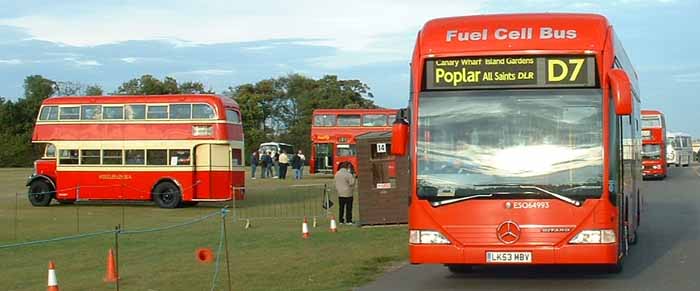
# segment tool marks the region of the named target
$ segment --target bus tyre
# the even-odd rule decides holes
[[[35,180],[31,182],[29,187],[28,196],[30,203],[34,206],[40,206],[44,207],[50,204],[54,194],[55,190],[49,183],[43,180]]]
[[[623,264],[622,264],[621,260],[618,259],[618,262],[615,264],[610,265],[606,266],[606,272],[613,274],[617,274],[622,272],[623,268]]]
[[[460,274],[469,273],[473,271],[473,267],[470,265],[451,264],[447,264],[449,265],[446,265],[449,271],[455,274]]]
[[[154,202],[161,208],[176,208],[181,206],[181,201],[182,199],[180,189],[174,183],[170,182],[160,182],[154,189],[152,195]]]

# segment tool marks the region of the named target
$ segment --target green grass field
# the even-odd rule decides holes
[[[251,218],[253,228],[244,229],[245,220],[227,216],[226,223],[233,290],[349,290],[378,276],[385,268],[404,261],[407,255],[405,226],[370,228],[341,226],[338,233],[328,233],[328,223],[321,205],[322,184],[333,182],[330,178],[306,176],[303,181],[247,180],[247,200],[236,203],[234,211],[237,218]],[[144,229],[175,224],[217,212],[223,204],[210,204],[171,210],[160,209],[147,203],[124,205],[102,204],[57,205],[45,208],[32,207],[26,199],[24,183],[31,169],[0,169],[0,245],[94,232],[113,229],[117,224],[123,224],[126,230]],[[217,214],[212,218],[187,226],[156,232],[137,234],[124,234],[119,237],[121,290],[210,290],[216,264],[203,264],[196,261],[195,250],[205,246],[216,251],[219,243],[222,223],[221,216]],[[114,234],[104,234],[86,238],[11,248],[0,248],[0,290],[38,290],[46,287],[46,269],[49,259],[56,262],[59,283],[62,290],[116,290],[114,284],[103,283],[107,251],[114,243]],[[301,219],[305,215],[318,217],[318,228],[312,228],[311,239],[301,239]],[[223,259],[219,270],[216,290],[226,290],[227,272]]]

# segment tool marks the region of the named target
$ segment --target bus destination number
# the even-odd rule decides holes
[[[554,87],[592,87],[596,86],[595,73],[595,60],[593,56],[554,56],[540,57],[516,56],[502,57],[470,57],[427,60],[426,65],[425,89],[432,90],[468,89],[493,88],[531,88]]]

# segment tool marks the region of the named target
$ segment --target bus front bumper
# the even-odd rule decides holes
[[[409,244],[410,263],[415,264],[460,264],[479,265],[502,264],[607,264],[613,264],[617,262],[618,249],[616,244],[568,244],[559,247],[545,246],[528,247],[526,246],[501,246],[493,247],[477,246],[460,247],[453,245],[419,245]],[[531,252],[531,263],[491,263],[487,262],[487,252]]]

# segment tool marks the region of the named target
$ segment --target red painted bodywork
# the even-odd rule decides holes
[[[216,120],[206,121],[151,122],[145,121],[114,121],[93,123],[63,122],[39,123],[34,126],[33,143],[50,143],[54,141],[73,141],[126,140],[150,141],[155,140],[194,140],[226,142],[243,142],[244,138],[242,125],[226,123],[226,109],[232,109],[240,113],[238,105],[233,99],[214,95],[152,95],[148,96],[85,96],[53,97],[45,100],[42,105],[98,104],[206,103],[212,106],[216,112]],[[194,165],[188,166],[189,171],[139,171],[132,168],[116,171],[103,171],[100,166],[95,166],[95,171],[83,171],[57,170],[56,159],[45,159],[36,161],[36,172],[51,178],[56,185],[56,200],[151,200],[151,192],[156,184],[163,179],[171,179],[181,188],[183,201],[244,199],[245,176],[242,168],[233,168],[229,171],[211,170],[196,170]],[[192,136],[192,125],[212,125],[213,129],[213,136]],[[193,149],[191,155],[196,155]]]
[[[346,156],[340,157],[336,155],[338,144],[345,144],[356,145],[355,137],[370,132],[379,132],[390,131],[393,120],[388,120],[387,126],[373,127],[369,127],[359,126],[355,127],[337,126],[314,126],[312,119],[311,138],[312,145],[311,150],[311,158],[309,159],[310,173],[318,173],[316,166],[316,144],[328,143],[332,144],[333,164],[333,175],[337,170],[341,162],[350,162],[356,172],[358,168],[356,156]],[[313,111],[313,115],[366,115],[377,114],[396,115],[398,111],[395,109],[318,109]]]
[[[642,138],[642,145],[652,144],[656,144],[660,146],[661,151],[660,160],[652,160],[644,159],[642,161],[644,168],[642,172],[644,177],[656,177],[663,178],[667,176],[666,142],[666,131],[665,118],[662,112],[655,110],[641,110],[641,116],[659,116],[661,120],[661,127],[654,127],[642,128],[642,131],[649,131],[649,138]],[[659,169],[653,169],[654,165]]]
[[[583,229],[614,229],[619,242],[619,210],[611,201],[609,183],[604,183],[600,199],[587,199],[579,208],[555,199],[528,199],[529,202],[549,202],[550,207],[546,209],[507,209],[504,202],[517,200],[493,199],[481,200],[475,199],[438,207],[431,206],[428,201],[419,198],[416,191],[417,181],[417,144],[419,95],[423,87],[425,59],[465,56],[526,55],[595,55],[604,100],[610,100],[610,88],[606,73],[613,67],[614,57],[613,30],[604,16],[589,14],[513,14],[458,17],[437,19],[427,22],[418,34],[411,64],[412,87],[411,92],[411,134],[408,147],[411,160],[412,189],[409,210],[409,229],[414,230],[435,230],[443,234],[452,243],[441,245],[409,244],[410,262],[416,264],[426,263],[445,264],[486,264],[486,251],[532,251],[532,264],[612,264],[618,261],[619,243],[588,245],[568,244],[570,239]],[[542,27],[553,27],[557,29],[576,29],[577,39],[545,40],[536,39],[463,41],[446,42],[446,32],[450,30],[469,31],[481,31],[486,28],[492,33],[497,29],[518,30],[528,26],[537,31]],[[611,109],[610,102],[603,102],[603,177],[610,177],[610,137]],[[504,244],[497,239],[496,233],[498,225],[509,220],[516,222],[522,227],[522,237],[514,244]],[[566,232],[546,233],[542,229],[556,227],[571,228]],[[636,90],[637,76],[634,71],[626,71],[632,83],[632,90]],[[630,231],[636,229],[638,219],[629,224]]]

